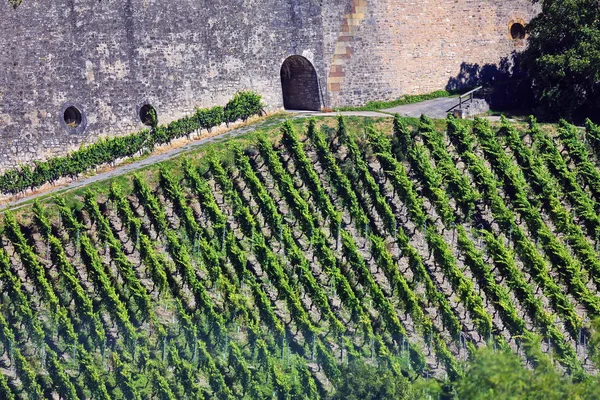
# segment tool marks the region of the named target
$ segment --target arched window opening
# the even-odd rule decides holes
[[[139,114],[140,119],[143,124],[147,126],[156,126],[158,122],[156,110],[152,105],[148,104],[144,104],[140,109]]]
[[[76,128],[80,126],[82,122],[82,116],[81,111],[77,107],[73,106],[68,106],[70,107],[66,108],[63,114],[63,119],[66,125],[70,128]]]
[[[304,110],[317,111],[321,109],[321,103],[318,79],[317,74],[315,69],[309,60],[301,56],[295,55],[287,58],[282,65],[280,73],[282,87],[284,108],[290,110]]]
[[[512,39],[515,40],[521,40],[525,38],[526,32],[524,25],[520,23],[515,23],[511,25],[510,30],[510,34]]]

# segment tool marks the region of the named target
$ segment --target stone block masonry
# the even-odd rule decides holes
[[[459,73],[462,63],[496,63],[524,43],[510,38],[510,23],[526,23],[537,11],[527,0],[479,1],[332,0],[327,2],[315,0],[181,0],[177,1],[149,0],[100,1],[94,0],[25,0],[15,9],[5,0],[0,1],[0,170],[66,152],[104,136],[125,134],[145,128],[138,113],[144,104],[150,104],[156,109],[160,123],[166,123],[194,112],[194,108],[225,104],[238,90],[254,90],[262,94],[269,109],[284,107],[280,67],[292,55],[303,56],[315,70],[301,75],[317,79],[309,104],[330,107],[361,104],[369,100],[395,98],[405,94],[423,93],[442,88]],[[297,79],[292,87],[303,88]]]

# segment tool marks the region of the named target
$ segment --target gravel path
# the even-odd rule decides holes
[[[445,119],[447,115],[447,110],[458,104],[459,101],[457,97],[445,97],[425,101],[418,103],[404,105],[382,110],[383,111],[389,113],[398,113],[402,116],[415,117],[419,117],[423,114],[431,118]]]
[[[143,159],[115,167],[109,171],[101,172],[92,176],[82,178],[52,187],[47,185],[37,192],[29,193],[11,198],[7,199],[7,201],[0,205],[0,213],[7,208],[16,209],[23,207],[27,203],[37,198],[46,197],[61,192],[68,192],[91,184],[135,171],[153,164],[159,163],[173,158],[207,144],[249,133],[268,125],[279,124],[285,121],[285,117],[277,120],[272,119],[255,124],[229,130],[215,136],[192,141],[183,146],[170,149],[160,153],[151,155]],[[355,112],[327,113],[304,112],[294,114],[291,118],[320,117],[335,117],[339,115],[370,117],[391,117],[391,115],[382,113],[372,112]]]
[[[28,193],[12,199],[0,205],[0,212],[6,208],[15,209],[24,206],[24,203],[40,197],[45,197],[60,192],[68,192],[85,186],[93,183],[105,180],[141,169],[150,165],[162,162],[173,158],[207,144],[231,138],[254,131],[268,124],[281,123],[286,120],[282,118],[279,120],[270,120],[226,131],[219,135],[192,141],[184,146],[173,148],[163,152],[151,155],[138,161],[118,166],[108,171],[99,173],[92,176],[82,178],[45,190],[42,188],[41,192]]]
[[[279,120],[270,120],[226,131],[219,135],[211,137],[193,141],[183,146],[170,149],[160,153],[151,155],[143,159],[116,167],[108,171],[100,173],[48,188],[43,188],[39,191],[18,196],[9,199],[0,206],[0,213],[7,208],[15,209],[23,207],[25,203],[40,197],[44,197],[61,192],[68,192],[91,184],[135,171],[151,165],[168,160],[207,144],[225,139],[228,139],[257,130],[268,124],[284,122],[285,118]],[[335,117],[339,115],[348,116],[383,118],[390,118],[394,112],[404,116],[419,117],[424,114],[432,118],[445,118],[447,109],[456,104],[457,98],[440,98],[413,104],[400,106],[376,112],[370,111],[354,111],[325,113],[317,112],[294,112],[293,118],[322,117]]]
[[[390,118],[394,116],[386,112],[368,111],[344,111],[342,112],[332,112],[328,113],[314,112],[300,112],[297,117],[301,118],[304,117],[328,117],[341,115],[344,116],[353,116],[362,117],[379,118],[381,117],[386,118]]]

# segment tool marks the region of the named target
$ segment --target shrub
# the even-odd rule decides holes
[[[239,119],[246,121],[251,115],[262,115],[264,112],[264,106],[262,103],[261,96],[251,91],[244,91],[236,94],[233,99],[228,102],[224,109],[225,122],[228,124]]]
[[[203,129],[207,129],[210,133],[211,129],[221,124],[224,120],[224,111],[223,107],[217,106],[209,109],[197,109],[195,116],[198,121],[199,126]]]

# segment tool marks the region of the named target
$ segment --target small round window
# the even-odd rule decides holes
[[[82,122],[82,114],[80,110],[74,106],[70,106],[65,109],[63,115],[63,119],[66,125],[70,128],[76,128],[80,126]]]
[[[61,106],[60,111],[58,117],[58,121],[62,127],[70,133],[75,134],[80,134],[84,133],[87,127],[87,119],[86,114],[84,108],[80,105],[76,103],[70,102],[66,102]]]
[[[140,108],[139,115],[140,119],[143,124],[149,126],[156,126],[158,121],[156,109],[150,104],[145,104]]]
[[[510,34],[512,39],[515,40],[520,40],[525,38],[526,32],[524,25],[520,23],[515,23],[511,25],[510,30]]]

